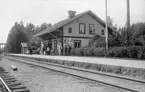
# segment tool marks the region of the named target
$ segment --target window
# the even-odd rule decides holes
[[[102,30],[101,33],[101,35],[104,35],[104,30]]]
[[[85,28],[85,23],[80,23],[79,26],[79,34],[85,34],[86,29]]]
[[[89,24],[89,34],[95,34],[95,24]]]
[[[80,48],[81,46],[81,40],[74,40],[74,47],[76,48]]]
[[[68,33],[72,33],[72,28],[70,26],[68,29]]]

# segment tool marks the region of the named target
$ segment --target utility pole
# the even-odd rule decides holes
[[[107,0],[105,0],[105,11],[106,23],[106,52],[108,49],[108,32],[107,19]]]
[[[129,41],[128,36],[128,32],[130,28],[130,0],[127,0],[127,45],[129,45],[129,42],[128,39]]]
[[[1,51],[3,52],[3,44],[2,47]],[[2,45],[3,43],[3,35],[2,37]]]

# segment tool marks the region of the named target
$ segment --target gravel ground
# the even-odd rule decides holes
[[[20,62],[16,62],[5,59],[4,59],[0,62],[0,66],[9,71],[12,76],[13,76],[26,86],[31,92],[123,92],[118,89],[114,88],[98,83],[96,83],[83,79],[68,75],[52,71],[47,69],[41,68],[39,68],[35,66],[25,64]],[[12,71],[12,70],[9,65],[15,65],[18,69],[18,71]]]

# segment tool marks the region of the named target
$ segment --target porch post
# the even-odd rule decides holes
[[[63,43],[63,28],[60,30],[62,30],[61,34],[61,38],[62,42],[61,40],[62,44],[61,43],[62,46],[62,52],[61,50],[62,56],[64,54],[63,51],[64,50]]]

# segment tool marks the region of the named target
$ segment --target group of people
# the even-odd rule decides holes
[[[54,54],[56,50],[55,47],[53,50],[51,47],[52,45],[51,43],[51,46],[49,46],[45,44],[42,42],[41,41],[41,45],[40,48],[37,48],[37,54],[44,55],[49,55],[53,52]],[[58,55],[70,55],[72,47],[68,44],[64,44],[62,48],[62,44],[57,44],[57,47]],[[29,48],[29,53],[31,56],[32,52],[32,48]]]
[[[39,52],[39,54],[43,55],[50,54],[51,48],[52,47],[45,44],[44,45],[42,41],[41,46]]]
[[[58,51],[59,55],[63,55],[61,54],[66,55],[70,55],[71,49],[72,49],[70,45],[64,45],[63,49],[61,45],[58,46]]]
[[[64,45],[64,55],[70,55],[71,49],[72,49],[70,45]]]

